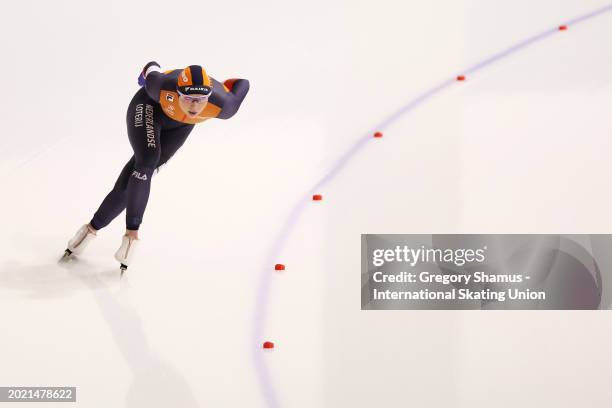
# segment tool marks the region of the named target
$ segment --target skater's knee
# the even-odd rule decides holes
[[[156,157],[150,159],[135,161],[133,168],[155,168],[158,164],[160,160],[160,157]]]
[[[141,181],[145,181],[150,180],[155,169],[156,165],[140,165],[136,164],[133,169],[132,174],[131,172],[131,177]]]
[[[157,150],[156,154],[151,154],[143,155],[143,157],[136,157],[134,161],[134,168],[141,168],[152,169],[156,168],[161,158],[161,152]]]

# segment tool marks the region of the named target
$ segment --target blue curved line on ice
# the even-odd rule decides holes
[[[443,81],[420,95],[382,121],[356,141],[335,163],[329,171],[310,189],[297,201],[278,235],[271,245],[267,260],[261,271],[261,279],[254,310],[253,328],[253,356],[263,395],[268,408],[280,408],[278,397],[271,382],[271,376],[265,362],[261,346],[264,339],[263,332],[268,303],[273,265],[277,262],[277,258],[297,221],[305,205],[311,202],[312,194],[319,192],[320,188],[332,180],[358,152],[362,150],[368,142],[375,140],[372,136],[375,131],[382,131],[396,120],[412,111],[442,91],[456,83],[456,76]],[[466,75],[470,75],[533,44],[560,32],[559,26],[530,37],[466,69],[456,72]],[[569,27],[594,18],[612,10],[612,4],[609,5],[563,23]]]

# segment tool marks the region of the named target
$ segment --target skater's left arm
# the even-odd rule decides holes
[[[250,86],[248,79],[229,79],[224,82],[225,87],[230,91],[223,95],[224,99],[223,108],[217,117],[221,119],[229,119],[236,113],[249,90]]]
[[[164,76],[164,75],[161,71],[160,65],[155,61],[151,61],[145,65],[138,79],[139,86],[144,86],[147,93],[149,97],[153,99],[154,101],[159,102],[160,93]]]

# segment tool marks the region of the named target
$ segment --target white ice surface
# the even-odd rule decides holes
[[[256,297],[266,257],[291,208],[363,133],[428,88],[516,42],[608,3],[600,0],[428,1],[195,2],[92,2],[69,0],[12,3],[0,16],[1,63],[0,214],[0,386],[78,386],[78,407],[268,407],[252,355]],[[325,200],[307,204],[278,258],[288,270],[273,274],[263,332],[277,347],[264,355],[280,407],[543,407],[607,406],[612,402],[609,312],[366,312],[360,310],[360,233],[608,233],[612,230],[609,153],[612,149],[612,12],[540,42],[458,83],[386,129],[384,138],[371,141],[321,192]],[[70,235],[93,214],[131,153],[125,130],[125,111],[142,65],[153,58],[169,69],[200,62],[215,78],[247,77],[253,86],[239,113],[229,121],[211,121],[196,128],[183,148],[155,178],[141,233],[140,254],[121,283],[113,254],[120,243],[124,214],[108,227],[78,260],[61,266],[56,263]]]

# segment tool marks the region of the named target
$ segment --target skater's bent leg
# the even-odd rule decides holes
[[[126,164],[120,174],[113,188],[104,199],[98,210],[97,210],[89,224],[95,231],[103,228],[109,224],[114,219],[126,208],[127,198],[127,188],[131,173],[132,173],[135,161],[135,157],[133,156]]]
[[[160,132],[161,128],[160,116],[165,114],[149,99],[133,101],[128,109],[127,123],[128,127],[128,136],[133,149],[135,158],[134,165],[128,180],[126,192],[126,228],[129,232],[138,230],[142,221],[150,193],[152,175],[159,162],[161,154]]]
[[[161,145],[161,149],[159,152],[159,157],[155,169],[159,171],[159,167],[165,164],[176,152],[184,143],[194,126],[195,125],[187,125],[176,128],[162,131],[160,132],[158,145]],[[135,207],[134,210],[130,210],[130,205],[128,205],[127,224],[126,235],[131,238],[138,239],[138,227],[142,219],[143,214],[138,212],[141,207],[143,212],[146,205],[146,198],[144,204],[138,204],[138,200],[148,197],[148,190],[147,193],[142,192],[136,194],[136,198],[134,202]],[[149,174],[147,170],[147,178],[150,180]],[[148,160],[150,164],[154,160]],[[152,175],[153,170],[149,169]],[[150,190],[150,181],[149,188]]]
[[[186,125],[178,128],[168,130],[160,131],[159,142],[161,149],[159,153],[159,158],[155,168],[157,170],[169,160],[183,144],[194,126],[192,125]],[[140,208],[143,212],[146,205],[146,198],[148,198],[149,192],[139,192],[135,194],[137,198],[133,202],[135,209],[127,211],[132,215],[126,215],[127,227],[125,235],[131,238],[138,239],[138,227],[142,220],[143,213],[138,213]],[[141,173],[147,175],[148,180],[150,180],[149,171]],[[145,199],[144,205],[137,201]],[[148,162],[152,163],[153,159]],[[150,182],[149,183],[149,191],[150,191]]]

